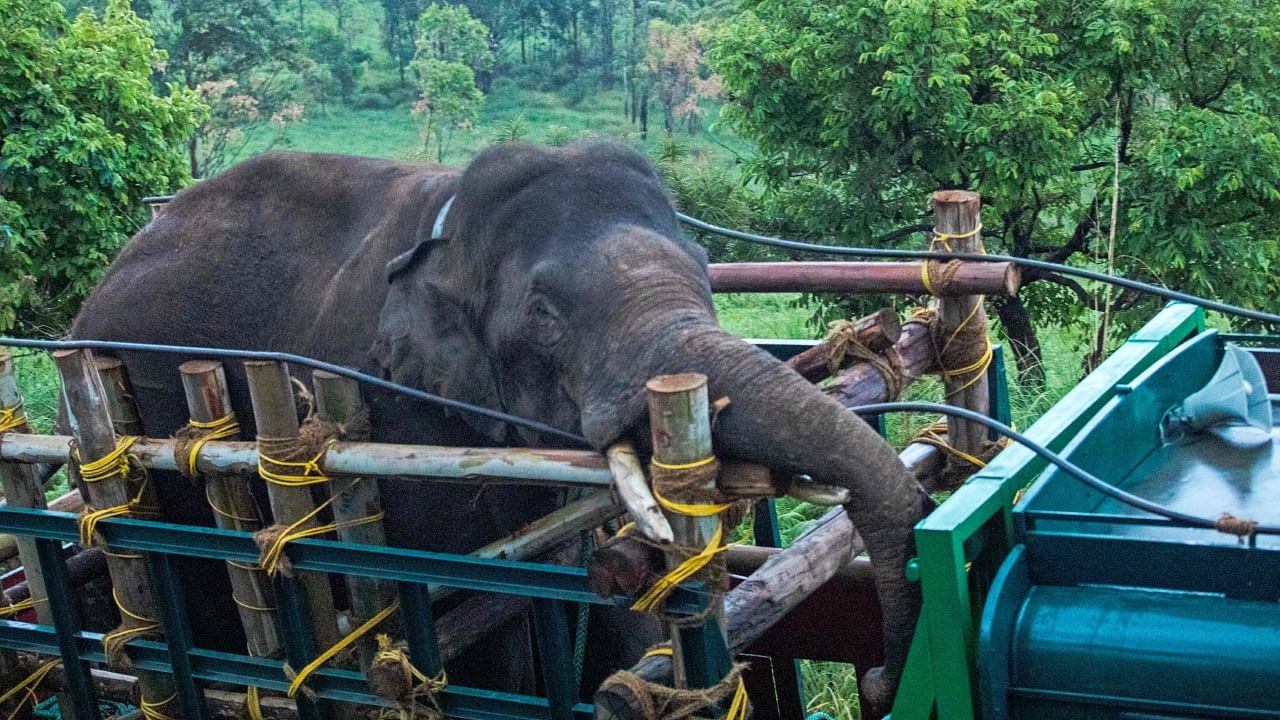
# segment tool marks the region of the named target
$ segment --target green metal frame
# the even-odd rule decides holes
[[[498,718],[568,720],[590,718],[593,706],[578,702],[565,603],[610,604],[589,590],[585,569],[308,539],[291,542],[286,552],[296,570],[363,576],[397,582],[411,660],[431,675],[440,669],[427,583],[478,591],[523,595],[534,598],[534,622],[547,698],[454,686],[447,687],[440,698],[449,717],[494,720]],[[282,691],[288,688],[283,661],[216,652],[192,646],[180,587],[168,565],[173,554],[254,563],[259,551],[250,533],[115,517],[99,525],[100,532],[112,549],[146,553],[167,643],[137,640],[127,648],[136,668],[173,674],[185,717],[192,720],[208,718],[199,681],[216,681]],[[76,720],[96,720],[98,707],[86,663],[105,661],[100,634],[81,631],[61,546],[78,538],[77,518],[69,513],[0,507],[0,532],[37,537],[55,627],[0,620],[0,647],[62,657],[67,673],[67,687]],[[328,716],[328,700],[378,706],[388,704],[370,692],[363,673],[322,667],[307,680],[318,701],[298,697],[298,714],[304,720],[321,720]],[[280,577],[273,582],[288,662],[294,668],[303,666],[318,654],[310,638],[306,608],[295,580]],[[682,585],[667,601],[666,612],[691,615],[703,609],[708,598]],[[710,628],[698,644],[702,657],[717,654],[718,630]]]
[[[1013,522],[1011,511],[1016,496],[1046,468],[1046,462],[1024,447],[1013,446],[1003,452],[916,527],[917,558],[907,567],[908,577],[920,583],[924,603],[892,714],[893,720],[974,720],[977,715],[977,626],[985,595],[1000,564],[1013,546]],[[1052,450],[1060,450],[1113,395],[1115,384],[1128,382],[1185,340],[1204,330],[1204,312],[1194,306],[1174,303],[1162,311],[1081,382],[1025,433]]]

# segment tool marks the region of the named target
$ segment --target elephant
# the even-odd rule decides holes
[[[443,396],[504,411],[583,436],[598,451],[623,438],[648,447],[644,383],[657,375],[689,371],[707,375],[710,395],[732,399],[716,420],[713,441],[718,455],[849,488],[853,500],[845,507],[869,548],[884,614],[885,666],[866,673],[862,685],[864,707],[886,707],[897,685],[920,606],[918,590],[903,574],[913,550],[913,529],[927,502],[891,447],[865,423],[767,353],[719,328],[710,290],[707,253],[683,235],[672,201],[656,171],[639,152],[618,143],[590,142],[559,148],[504,143],[481,152],[464,169],[327,154],[275,153],[259,155],[182,191],[124,246],[73,322],[72,338],[271,350],[296,353],[359,369]],[[564,503],[564,492],[513,486],[475,488],[390,480],[381,483],[389,545],[466,553]],[[437,406],[371,388],[366,390],[375,441],[422,444],[564,446],[564,438],[474,414],[445,412]],[[147,434],[165,437],[188,420],[176,367],[185,357],[123,351]],[[235,632],[229,594],[215,588],[222,571],[187,571],[182,582],[200,588],[202,603],[191,608],[197,644],[226,645]],[[213,524],[202,494],[179,481],[158,484],[163,514],[175,522]],[[246,388],[230,365],[232,401],[246,433],[254,433]],[[645,624],[614,664],[629,664],[654,636]]]

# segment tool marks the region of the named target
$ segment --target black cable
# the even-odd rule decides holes
[[[458,411],[476,414],[558,437],[583,446],[589,445],[582,436],[559,429],[544,423],[461,401],[450,399],[335,364],[290,353],[267,351],[258,351],[113,341],[81,340],[37,340],[0,337],[0,346],[36,348],[47,350],[72,350],[76,349],[153,352],[236,359],[263,360],[285,362],[325,371]]]
[[[1208,309],[1273,325],[1280,325],[1280,315],[1249,309],[1164,288],[1144,282],[1041,260],[1011,256],[976,253],[942,252],[888,248],[884,249],[839,246],[809,243],[756,234],[717,226],[678,212],[677,217],[686,224],[711,233],[755,243],[799,251],[867,258],[889,258],[939,260],[958,260],[976,262],[1005,262],[1104,283],[1202,307]]]
[[[1122,490],[1100,479],[1066,459],[1003,423],[971,410],[938,403],[924,402],[886,402],[860,406],[852,409],[856,413],[862,415],[874,415],[893,412],[922,412],[943,414],[974,422],[999,433],[1024,446],[1084,484],[1120,502],[1156,515],[1193,527],[1211,529],[1217,529],[1215,520],[1190,515],[1163,506]],[[1280,535],[1280,526],[1258,525],[1255,530],[1256,534]]]

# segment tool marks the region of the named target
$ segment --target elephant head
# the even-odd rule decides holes
[[[424,219],[417,246],[389,266],[390,289],[373,354],[392,379],[580,433],[598,450],[623,437],[647,441],[644,382],[659,374],[697,371],[707,376],[712,397],[730,396],[732,403],[717,419],[714,438],[717,453],[850,488],[853,500],[846,508],[869,547],[883,606],[887,665],[864,680],[864,702],[886,702],[896,687],[919,608],[918,590],[904,578],[904,566],[913,551],[912,527],[923,512],[916,486],[890,447],[870,427],[771,356],[722,330],[715,321],[705,251],[682,236],[672,204],[652,167],[633,150],[601,142],[556,150],[524,145],[501,145],[478,156],[462,175],[439,240],[432,240]],[[553,439],[483,418],[467,416],[466,421],[495,440],[541,445],[554,444]]]

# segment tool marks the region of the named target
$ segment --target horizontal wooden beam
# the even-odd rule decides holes
[[[851,294],[878,293],[929,294],[922,276],[922,263],[796,261],[792,262],[740,263],[712,264],[709,269],[712,291],[717,292],[825,292]],[[945,296],[958,296],[979,294],[1013,296],[1020,290],[1020,274],[1017,266],[1010,263],[961,262],[956,265],[954,274],[942,289]]]

